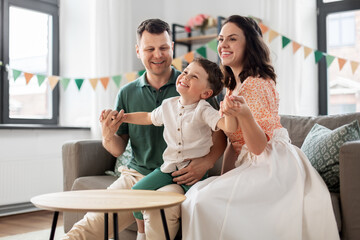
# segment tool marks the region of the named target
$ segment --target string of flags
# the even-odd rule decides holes
[[[48,76],[40,74],[36,74],[14,69],[7,65],[7,71],[12,71],[13,78],[15,82],[23,73],[27,85],[36,76],[39,87],[45,82],[46,78],[52,90],[60,83],[65,92],[72,79],[74,81],[79,91],[83,85],[84,81],[88,81],[95,91],[99,81],[105,90],[106,90],[111,80],[113,81],[118,88],[120,88],[120,82],[127,81],[124,83],[132,82],[146,71],[144,70],[129,72],[113,76],[107,76],[96,78],[70,78],[52,75]],[[264,37],[267,32],[268,34],[268,42],[270,43],[281,35],[282,49],[286,48],[292,42],[293,54],[296,54],[303,46],[304,56],[304,61],[312,52],[314,55],[316,65],[324,56],[326,59],[327,69],[337,59],[340,72],[346,63],[350,63],[353,75],[355,73],[360,64],[359,62],[331,55],[327,53],[303,45],[279,33],[260,22],[259,25]],[[182,71],[182,64],[184,59],[187,63],[191,63],[196,55],[200,55],[202,57],[207,58],[207,53],[208,49],[217,52],[217,39],[215,38],[204,45],[177,58],[173,59],[172,64],[178,70]],[[4,65],[0,62],[0,67]]]

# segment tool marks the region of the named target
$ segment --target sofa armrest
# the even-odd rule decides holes
[[[339,163],[340,165],[340,196],[341,200],[342,222],[342,239],[357,239],[360,235],[360,141],[352,141],[344,144],[340,149]]]
[[[109,153],[102,145],[101,140],[78,140],[74,141],[70,141],[63,144],[62,149],[63,177],[63,188],[65,192],[71,190],[74,181],[79,177],[85,176],[104,175],[106,170],[113,170],[116,162],[116,158]]]

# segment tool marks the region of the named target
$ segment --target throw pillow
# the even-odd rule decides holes
[[[333,130],[327,128],[318,124],[315,124],[305,139],[301,149],[309,159],[312,165],[319,173],[325,182],[331,192],[339,192],[340,185],[339,184],[339,157],[340,147],[346,142],[360,139],[360,130],[358,121],[356,120],[348,124],[347,124]]]
[[[127,166],[130,162],[132,158],[132,151],[130,142],[129,140],[125,150],[123,154],[118,157],[117,158],[114,171],[105,171],[105,174],[113,176],[120,177],[121,173],[118,170],[119,167],[122,166]]]

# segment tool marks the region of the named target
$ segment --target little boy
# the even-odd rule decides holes
[[[124,122],[141,125],[151,125],[160,126],[164,125],[164,136],[167,146],[163,154],[163,158],[164,162],[161,167],[156,169],[134,185],[132,189],[137,189],[156,190],[166,185],[173,184],[171,173],[188,165],[190,161],[186,160],[204,156],[209,153],[212,145],[212,132],[220,129],[227,132],[234,132],[238,129],[237,118],[230,116],[223,117],[205,100],[212,96],[216,96],[223,88],[223,75],[217,64],[202,58],[197,58],[187,66],[177,79],[176,84],[176,88],[180,96],[167,99],[163,101],[161,105],[150,113],[144,112],[128,113],[124,115]],[[143,218],[141,212],[133,212],[138,225],[138,240],[145,239]],[[181,185],[185,192],[192,186],[187,185]],[[227,96],[222,104],[225,105],[231,100]]]

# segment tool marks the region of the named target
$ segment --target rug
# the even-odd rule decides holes
[[[48,229],[38,231],[30,232],[22,234],[15,235],[4,237],[0,237],[0,240],[48,240],[50,236],[50,228]],[[56,228],[54,240],[60,240],[60,238],[64,235],[64,231],[63,226],[60,226]]]

